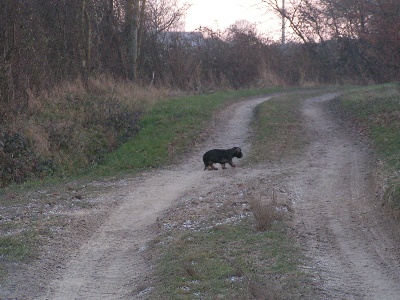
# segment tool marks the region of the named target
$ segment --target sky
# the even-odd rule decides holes
[[[185,29],[187,31],[193,31],[200,26],[207,26],[214,30],[223,30],[239,20],[246,20],[257,25],[257,31],[261,34],[271,38],[275,37],[279,40],[281,27],[280,19],[276,17],[273,13],[269,12],[267,5],[260,0],[183,0],[181,1],[191,4],[191,8],[187,11]]]

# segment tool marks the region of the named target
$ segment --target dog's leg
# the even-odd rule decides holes
[[[221,163],[222,169],[227,169],[225,165],[225,163]]]
[[[236,167],[236,165],[231,161],[230,160],[229,165],[232,167]]]
[[[207,170],[218,170],[218,168],[217,168],[212,164],[211,164],[207,166]]]

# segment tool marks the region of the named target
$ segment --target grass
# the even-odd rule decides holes
[[[335,110],[340,112],[345,119],[350,120],[354,127],[369,137],[378,156],[383,166],[382,172],[383,176],[382,181],[380,185],[382,189],[379,193],[382,197],[383,205],[387,204],[400,221],[400,181],[399,177],[400,171],[400,84],[396,83],[390,84],[386,84],[355,88],[345,94],[332,105]]]
[[[400,169],[400,107],[400,85],[396,84],[387,84],[358,89],[348,93],[341,97],[340,102],[341,108],[346,111],[348,115],[352,117],[354,121],[363,126],[368,132],[373,141],[376,148],[381,156],[386,162],[388,167],[398,170]]]
[[[89,87],[85,88],[79,80],[61,85],[50,91],[35,95],[31,94],[27,108],[20,111],[18,115],[8,120],[0,120],[0,139],[9,150],[0,153],[0,186],[6,186],[14,182],[18,183],[33,179],[41,179],[51,176],[67,176],[79,174],[96,165],[104,158],[105,154],[116,149],[120,145],[136,134],[138,121],[145,111],[166,93],[162,90],[147,90],[134,85],[105,78],[90,79]],[[21,141],[25,141],[23,149],[17,147]],[[138,91],[147,91],[146,97]]]
[[[34,251],[31,243],[25,243],[32,238],[32,234],[24,233],[23,235],[13,236],[14,235],[4,236],[0,239],[0,256],[3,260],[12,261],[18,260],[19,261],[29,259],[35,251]]]
[[[7,224],[1,224],[0,229],[0,279],[6,276],[9,268],[15,268],[14,264],[22,262],[28,262],[37,257],[38,250],[35,239],[35,233],[31,229],[24,230],[22,229],[20,233],[15,233],[15,226],[5,223]],[[6,233],[9,229],[13,231],[12,233]]]
[[[300,287],[299,279],[301,274],[298,268],[301,258],[297,255],[293,255],[296,251],[280,224],[274,225],[271,231],[255,231],[252,224],[246,220],[237,224],[228,226],[219,226],[206,230],[187,232],[175,237],[168,245],[162,247],[161,251],[165,253],[159,261],[159,276],[164,279],[161,284],[151,296],[152,299],[214,299],[218,298],[223,299],[279,299],[293,299],[294,295],[299,295],[307,287]]]
[[[301,107],[304,99],[322,94],[322,92],[311,91],[301,93],[281,95],[263,103],[257,107],[254,120],[252,126],[255,134],[250,155],[250,162],[255,163],[276,162],[284,158],[302,151],[307,146],[305,136],[306,132],[303,125],[303,118],[301,112]]]

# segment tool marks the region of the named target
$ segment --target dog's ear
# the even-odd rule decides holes
[[[237,147],[235,149],[237,154],[241,153],[241,148]]]

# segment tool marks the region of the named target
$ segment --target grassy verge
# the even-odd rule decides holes
[[[400,171],[400,84],[385,84],[354,89],[344,95],[333,104],[333,108],[342,113],[343,117],[351,121],[357,130],[361,131],[370,138],[377,153],[383,165],[382,172],[385,174],[382,176],[381,189],[382,200],[384,205],[388,205],[400,221],[400,181],[399,177]]]
[[[26,108],[17,115],[10,114],[8,119],[0,120],[0,188],[13,183],[22,183],[30,180],[47,178],[51,176],[69,176],[81,173],[101,162],[106,154],[113,151],[136,134],[138,130],[138,123],[142,115],[156,102],[163,98],[168,97],[168,91],[161,89],[145,88],[124,82],[118,82],[110,78],[100,78],[90,78],[87,88],[79,80],[63,84],[50,91],[35,95],[30,93]]]

